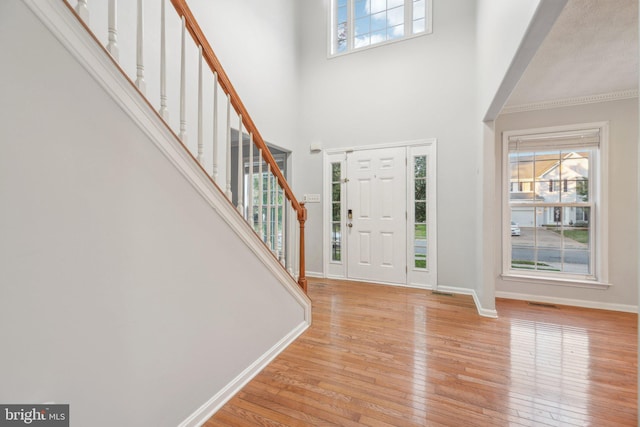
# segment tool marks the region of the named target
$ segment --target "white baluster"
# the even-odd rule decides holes
[[[253,184],[253,137],[253,133],[249,133],[249,158],[248,165],[249,163],[248,190],[248,207],[247,212],[248,218],[255,232],[254,212],[253,195],[254,195]]]
[[[271,234],[271,177],[272,179],[271,170],[271,166],[272,165],[268,164],[267,171],[267,206],[266,204],[267,212],[266,219],[267,223],[266,240],[267,245],[271,251],[273,248]]]
[[[78,14],[83,21],[88,25],[89,23],[89,13],[88,4],[87,0],[78,0],[78,2],[75,9]]]
[[[199,46],[199,59],[198,82],[198,130],[197,141],[198,145],[197,152],[197,159],[200,164],[203,164],[204,160],[203,153],[203,98],[202,94],[203,90],[202,71],[202,46]]]
[[[275,248],[275,254],[277,259],[280,260],[281,256],[281,248],[279,244],[279,240],[278,238],[280,234],[281,229],[280,222],[280,203],[279,199],[280,193],[280,187],[278,183],[277,179],[274,178],[275,184],[275,198],[274,202],[275,214],[274,224],[275,228],[274,244]]]
[[[238,166],[237,187],[237,206],[238,210],[244,217],[243,200],[243,193],[244,195],[243,186],[244,174],[243,151],[243,131],[242,114],[239,114],[238,141],[238,161],[237,168]]]
[[[169,119],[167,104],[166,81],[166,30],[165,7],[166,0],[161,0],[161,43],[160,50],[161,48],[160,57],[160,105],[159,114],[167,123]]]
[[[259,176],[259,198],[258,213],[259,211],[258,222],[259,236],[264,242],[265,238],[265,235],[263,227],[263,200],[264,196],[263,169],[263,164],[262,149],[259,149],[259,168],[258,172]]]
[[[218,175],[218,77],[217,72],[214,72],[214,83],[213,118],[213,157],[212,175],[213,181],[217,183]]]
[[[288,253],[289,264],[288,269],[289,273],[293,276],[294,274],[292,266],[296,265],[295,250],[296,243],[295,231],[297,223],[296,221],[297,217],[297,214],[294,209],[292,204],[290,204],[289,216],[291,219],[290,223],[291,223],[294,229],[292,235],[293,239],[292,241],[292,245],[287,245],[288,250],[289,254]]]
[[[294,224],[293,231],[293,253],[290,259],[290,263],[292,267],[290,267],[290,272],[297,282],[299,275],[299,257],[300,251],[299,228],[297,218],[297,211],[292,207],[292,220]]]
[[[184,16],[182,17],[181,40],[181,65],[180,88],[180,124],[179,137],[185,145],[187,141],[186,126],[186,110],[185,106],[186,88],[185,89],[186,81],[186,49],[185,45],[186,41],[186,24]]]
[[[116,61],[119,61],[119,48],[117,44],[117,0],[109,0],[108,7],[108,39],[107,50]]]
[[[137,47],[136,52],[137,62],[137,77],[135,83],[139,90],[144,94],[146,93],[146,84],[144,78],[143,48],[143,0],[138,0],[137,5]]]
[[[283,188],[282,190],[282,204],[281,213],[282,211],[281,220],[281,261],[282,265],[286,267],[286,259],[287,257],[286,252],[287,248],[286,239],[286,220],[285,222],[286,214],[286,204],[287,198]]]
[[[230,201],[232,200],[231,181],[231,121],[231,111],[230,96],[231,95],[227,94],[227,109],[226,148],[226,195]]]

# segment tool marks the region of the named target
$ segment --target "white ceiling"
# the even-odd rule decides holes
[[[599,95],[638,89],[638,0],[569,0],[567,4],[515,88],[507,102],[507,107],[593,95]]]

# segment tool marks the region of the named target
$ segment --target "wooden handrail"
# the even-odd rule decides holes
[[[217,73],[219,85],[230,98],[230,102],[237,114],[241,115],[243,124],[247,132],[253,135],[253,140],[258,149],[262,149],[262,156],[266,163],[271,165],[271,172],[276,178],[286,197],[296,212],[300,227],[299,268],[299,274],[298,285],[307,293],[307,281],[305,271],[305,224],[307,217],[307,208],[297,200],[261,135],[226,73],[185,0],[170,0],[179,16],[185,20],[185,26],[196,44],[202,47],[202,55],[212,72]]]
[[[209,43],[187,4],[185,0],[170,0],[179,16],[185,18],[185,25],[197,45],[202,46],[203,57],[209,66],[212,72],[218,73],[218,83],[230,97],[231,103],[237,114],[241,114],[243,123],[246,129],[249,133],[253,133],[254,142],[257,147],[262,150],[262,154],[265,161],[271,165],[272,172],[276,177],[287,198],[299,215],[303,208],[294,195],[276,162],[249,114]]]

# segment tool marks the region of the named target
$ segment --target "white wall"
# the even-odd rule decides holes
[[[0,127],[2,134],[0,141],[0,317],[0,401],[7,403],[44,402],[70,403],[73,425],[110,426],[177,425],[303,321],[303,309],[212,208],[90,76],[47,31],[19,0],[0,1],[0,47],[4,59],[0,72]]]
[[[313,141],[321,141],[325,148],[334,148],[387,143],[436,137],[438,141],[438,266],[439,284],[473,289],[477,284],[475,266],[475,216],[478,209],[478,198],[475,190],[478,168],[477,152],[480,138],[476,131],[475,32],[475,0],[436,1],[433,6],[434,20],[432,34],[331,59],[327,59],[327,8],[330,2],[307,2],[300,7],[302,84],[300,94],[301,127],[299,148],[294,157],[294,185],[297,193],[322,193],[322,155],[309,153],[308,146]],[[307,267],[309,271],[322,272],[322,204],[308,204],[309,213],[307,249]]]
[[[583,301],[591,305],[611,306],[622,305],[628,308],[635,306],[638,299],[637,278],[638,241],[630,237],[638,234],[637,183],[638,99],[629,99],[619,101],[502,115],[496,120],[495,154],[497,159],[501,158],[501,134],[506,131],[603,121],[610,121],[609,152],[609,188],[609,230],[608,243],[609,281],[612,285],[608,290],[598,290],[497,280],[496,291],[538,296],[543,299],[556,298]],[[499,160],[496,172],[496,194],[501,195],[502,165]],[[496,261],[500,263],[501,247]]]
[[[291,0],[271,0],[267,2],[256,0],[190,0],[188,4],[262,136],[268,142],[291,151],[297,143],[297,91],[299,74],[297,56],[298,44],[295,2]],[[169,123],[177,135],[180,128],[180,86],[181,22],[169,0],[164,0],[166,5],[167,87]],[[147,97],[157,110],[160,106],[160,23],[161,9],[159,1],[145,1],[144,6],[144,43],[143,58]],[[136,31],[137,1],[119,1],[117,12],[119,64],[132,80],[136,80]],[[198,50],[191,36],[186,33],[186,144],[193,153],[197,153],[197,118]],[[204,168],[212,173],[213,105],[213,76],[205,62],[203,76],[203,110]],[[226,98],[220,90],[218,104],[219,130],[218,134],[219,186],[225,187]],[[90,2],[90,28],[103,44],[107,45],[107,2]],[[238,116],[232,112],[231,125],[235,130],[238,126]],[[68,0],[74,6],[78,0]]]
[[[523,38],[540,3],[540,0],[478,0],[477,5],[477,43],[479,105],[483,118],[500,88],[522,42]]]

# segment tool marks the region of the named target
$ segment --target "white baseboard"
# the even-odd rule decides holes
[[[178,427],[198,427],[202,425],[262,370],[278,355],[295,340],[310,326],[308,322],[304,322],[299,325],[253,363],[198,409],[180,424]]]
[[[606,310],[635,313],[638,312],[638,305],[631,305],[608,303],[593,301],[544,296],[516,293],[500,291],[496,291],[496,297],[509,299],[529,301],[563,305]]]
[[[307,277],[318,278],[325,278],[324,274],[321,272],[306,271],[306,275]]]
[[[472,296],[478,312],[480,316],[484,317],[493,318],[498,318],[498,312],[494,309],[488,309],[483,307],[474,289],[463,288],[447,286],[438,286],[436,291],[452,293],[455,294],[470,295]]]

